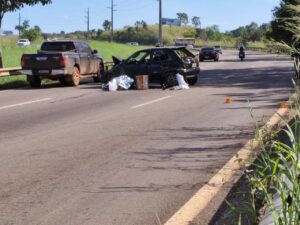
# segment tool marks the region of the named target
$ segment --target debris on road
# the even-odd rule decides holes
[[[137,75],[135,78],[135,82],[136,90],[145,90],[149,88],[149,76],[147,75]]]
[[[168,76],[168,77],[165,84],[163,85],[163,89],[167,88],[166,87],[170,89],[168,90],[180,90],[189,89],[189,85],[187,83],[184,79],[184,78],[181,74],[177,73],[176,75],[172,75]]]
[[[130,77],[126,75],[121,75],[121,76],[114,78],[110,81],[108,83],[108,90],[110,91],[127,90],[131,87],[134,82],[134,80]],[[105,87],[107,88],[107,84]]]

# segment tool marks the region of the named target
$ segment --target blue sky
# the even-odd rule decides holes
[[[12,30],[15,32],[14,28],[18,23],[18,16],[20,12],[22,20],[29,20],[31,26],[37,25],[40,26],[43,32],[58,32],[62,31],[69,32],[77,30],[86,30],[86,20],[85,18],[88,7],[90,10],[90,29],[102,29],[102,24],[105,19],[110,20],[110,8],[111,0],[52,0],[52,4],[44,6],[38,5],[31,7],[27,6],[16,12],[5,14],[2,26],[3,30]],[[187,13],[190,18],[197,16],[201,18],[202,26],[204,27],[216,24],[220,27],[221,31],[232,30],[240,26],[246,25],[253,21],[259,24],[272,20],[272,9],[280,4],[280,0],[162,0],[163,6],[163,17],[172,18],[176,18],[176,13],[181,12]],[[116,12],[114,18],[114,28],[121,28],[127,25],[132,25],[138,20],[144,20],[149,24],[154,24],[158,22],[158,0],[114,0]]]

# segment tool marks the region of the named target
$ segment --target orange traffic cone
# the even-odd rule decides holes
[[[231,104],[233,102],[232,98],[228,97],[227,99],[226,97],[225,104]]]
[[[281,109],[285,109],[289,108],[288,104],[285,102],[281,102],[279,106]]]

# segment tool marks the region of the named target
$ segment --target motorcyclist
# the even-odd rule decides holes
[[[239,51],[242,52],[240,51],[244,52],[246,49],[244,44],[242,43],[241,42],[238,46]]]
[[[246,49],[244,45],[241,43],[240,43],[238,47],[239,53],[239,57],[242,61],[245,57],[245,49]]]

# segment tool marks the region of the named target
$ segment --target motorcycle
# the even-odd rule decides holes
[[[243,61],[245,57],[245,52],[242,50],[240,50],[239,53],[239,57],[241,61]]]

